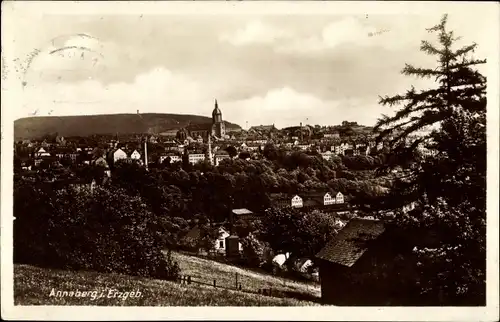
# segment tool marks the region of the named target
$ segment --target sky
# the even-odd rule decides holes
[[[435,59],[419,51],[420,41],[426,39],[435,42],[437,38],[425,30],[439,22],[442,12],[435,12],[431,15],[401,14],[363,14],[357,15],[335,14],[287,15],[231,14],[221,15],[197,14],[171,15],[147,12],[127,15],[65,14],[26,15],[17,17],[16,22],[24,26],[9,33],[11,42],[3,44],[2,68],[10,81],[8,86],[19,86],[21,94],[13,111],[15,118],[37,115],[76,115],[130,113],[168,113],[194,114],[210,116],[216,98],[225,120],[245,127],[272,123],[279,127],[307,124],[334,125],[346,120],[373,126],[382,113],[390,115],[395,109],[378,105],[378,97],[402,93],[413,85],[417,88],[431,87],[430,80],[420,80],[399,74],[405,63],[426,67],[436,67]],[[490,41],[487,20],[464,12],[449,16],[449,26],[464,44],[474,42],[480,45],[476,54],[481,59],[486,53],[481,45]]]

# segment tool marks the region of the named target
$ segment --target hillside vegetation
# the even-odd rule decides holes
[[[72,116],[61,116],[31,117],[19,119],[14,122],[14,135],[16,139],[32,139],[41,137],[47,134],[57,133],[63,136],[88,136],[96,134],[113,134],[117,133],[122,134],[145,133],[158,134],[167,130],[178,129],[186,126],[190,123],[194,124],[211,123],[211,118],[197,115],[167,114],[145,113],[147,114],[132,114],[94,115]],[[227,128],[241,128],[236,124],[225,122]]]
[[[280,298],[229,290],[206,285],[194,284],[186,285],[175,282],[116,274],[106,274],[88,271],[75,271],[48,269],[27,265],[14,265],[14,305],[82,305],[115,306],[304,306],[319,305],[313,302],[302,301],[291,298]],[[98,296],[102,291],[105,296],[93,300],[89,297],[62,297],[50,296],[53,287],[55,291],[97,291]],[[142,292],[140,297],[129,296],[128,298],[108,297],[108,292],[113,289],[122,292]]]

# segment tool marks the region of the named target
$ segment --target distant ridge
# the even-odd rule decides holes
[[[190,124],[203,124],[212,122],[210,117],[195,115],[154,113],[134,114],[129,114],[90,115],[74,116],[50,116],[30,117],[19,119],[14,122],[14,136],[16,140],[27,139],[34,139],[39,138],[47,134],[57,133],[62,136],[89,136],[95,134],[125,134],[142,133],[159,134],[164,131],[179,129]],[[227,129],[242,129],[239,125],[231,123],[225,121]]]

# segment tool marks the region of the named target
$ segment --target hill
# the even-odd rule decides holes
[[[291,297],[280,297],[266,296],[253,293],[253,289],[267,286],[280,291],[291,290],[306,292],[310,289],[309,297],[318,292],[318,288],[303,283],[293,282],[288,282],[284,285],[283,280],[272,276],[252,272],[232,266],[180,254],[175,254],[175,259],[179,262],[183,274],[190,274],[196,281],[201,275],[209,280],[215,277],[220,285],[215,288],[210,284],[193,283],[189,285],[174,282],[115,274],[109,274],[87,271],[68,271],[43,268],[27,265],[14,265],[14,305],[89,305],[112,306],[304,306],[319,305],[315,302],[301,300]],[[94,299],[79,297],[63,297],[49,296],[53,288],[62,291],[78,290],[83,291],[95,291],[99,294],[107,294],[101,298]],[[111,288],[122,292],[141,291],[141,297],[116,298],[106,296]],[[234,278],[235,272],[239,272],[244,291],[238,291],[225,288],[225,279],[229,284]]]
[[[14,122],[14,135],[16,140],[25,139],[34,139],[39,138],[47,134],[57,133],[62,136],[88,136],[94,134],[122,134],[145,133],[158,134],[168,130],[179,129],[186,126],[190,123],[197,124],[211,123],[211,118],[197,115],[147,113],[138,115],[134,114],[93,115],[75,116],[57,116],[31,117],[19,119]],[[241,129],[239,125],[227,122],[225,122],[228,129]]]

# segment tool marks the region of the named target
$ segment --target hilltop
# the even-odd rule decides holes
[[[146,113],[141,115],[133,114],[92,115],[74,116],[56,116],[30,117],[19,119],[14,122],[14,135],[16,140],[25,139],[35,139],[43,136],[47,134],[57,133],[62,136],[89,136],[95,134],[113,134],[118,133],[123,134],[144,133],[159,134],[164,131],[179,129],[186,126],[190,123],[195,124],[211,123],[211,118],[197,115]],[[231,129],[241,129],[239,125],[225,121],[226,128]]]

